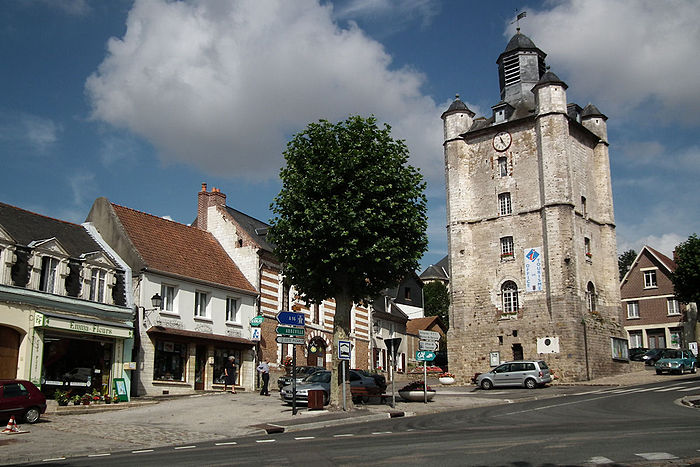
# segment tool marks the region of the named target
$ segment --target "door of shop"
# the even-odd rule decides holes
[[[0,326],[0,379],[15,379],[17,375],[16,373],[17,369],[20,338],[20,334],[15,330],[4,326]]]
[[[206,377],[206,370],[207,351],[207,347],[203,345],[196,345],[195,372],[195,390],[204,390]]]
[[[316,366],[325,368],[325,360],[326,350],[325,343],[322,339],[318,338],[314,338],[310,343],[308,348],[307,365],[310,366]]]
[[[111,368],[113,353],[113,342],[88,338],[81,336],[68,336],[59,334],[47,333],[44,338],[44,346],[42,372],[42,392],[51,392],[56,389],[74,389],[80,393],[95,390],[101,393],[109,390]]]
[[[665,348],[666,346],[665,334],[663,330],[659,331],[649,331],[648,336],[649,348]]]

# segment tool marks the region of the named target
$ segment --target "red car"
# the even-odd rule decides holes
[[[29,381],[23,380],[0,380],[0,420],[8,420],[13,414],[18,420],[23,420],[29,423],[35,423],[46,410],[46,398],[34,384]]]

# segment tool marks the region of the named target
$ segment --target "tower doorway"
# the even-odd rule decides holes
[[[524,358],[522,345],[518,343],[512,344],[513,360],[523,360]]]

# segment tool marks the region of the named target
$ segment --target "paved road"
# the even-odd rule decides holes
[[[167,446],[210,445],[219,440],[236,440],[246,436],[264,434],[261,424],[269,423],[285,426],[287,432],[298,432],[302,429],[335,426],[355,420],[371,421],[373,425],[387,420],[389,412],[404,412],[408,415],[458,411],[464,409],[516,403],[520,401],[538,401],[560,396],[605,389],[626,390],[615,386],[554,386],[530,391],[522,389],[501,389],[485,391],[469,387],[440,387],[433,402],[428,404],[399,402],[395,410],[375,402],[358,411],[347,414],[303,410],[293,417],[290,407],[281,403],[274,395],[270,398],[248,393],[236,395],[213,393],[162,401],[157,404],[110,412],[62,416],[48,414],[40,424],[21,426],[29,429],[32,433],[12,436],[0,436],[0,463],[15,463],[65,457],[110,454],[163,448]],[[695,375],[657,377],[653,372],[641,372],[637,375],[630,375],[603,382],[610,384],[614,381],[630,384],[648,381],[667,382],[696,380]],[[679,390],[679,394],[690,395],[694,392]]]
[[[296,433],[251,436],[235,439],[196,443],[154,450],[138,450],[101,457],[100,465],[146,464],[151,465],[327,465],[516,465],[521,466],[550,465],[687,465],[700,459],[700,411],[676,404],[677,399],[691,393],[700,395],[700,378],[624,388],[581,388],[575,392],[554,397],[404,418],[389,419],[368,424],[330,427]],[[96,458],[83,457],[68,460],[68,465],[94,465]]]

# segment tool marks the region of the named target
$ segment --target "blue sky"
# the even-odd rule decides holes
[[[96,197],[188,224],[196,216],[196,194],[203,181],[227,194],[228,205],[267,222],[270,203],[279,189],[278,172],[283,163],[282,152],[290,136],[318,118],[338,121],[353,113],[372,114],[393,126],[394,136],[407,140],[413,165],[420,167],[428,183],[430,248],[422,260],[423,269],[446,255],[444,176],[441,115],[457,93],[477,115],[488,115],[499,98],[496,59],[514,32],[516,9],[528,12],[520,27],[546,54],[550,69],[568,84],[568,100],[583,106],[591,102],[607,115],[619,252],[647,244],[667,253],[700,227],[698,176],[700,172],[700,95],[697,84],[700,62],[695,59],[700,42],[700,4],[694,1],[614,0],[519,1],[355,0],[333,1],[276,0],[171,2],[162,0],[29,0],[3,2],[0,12],[0,58],[2,62],[0,116],[1,201],[53,217],[82,223]]]

